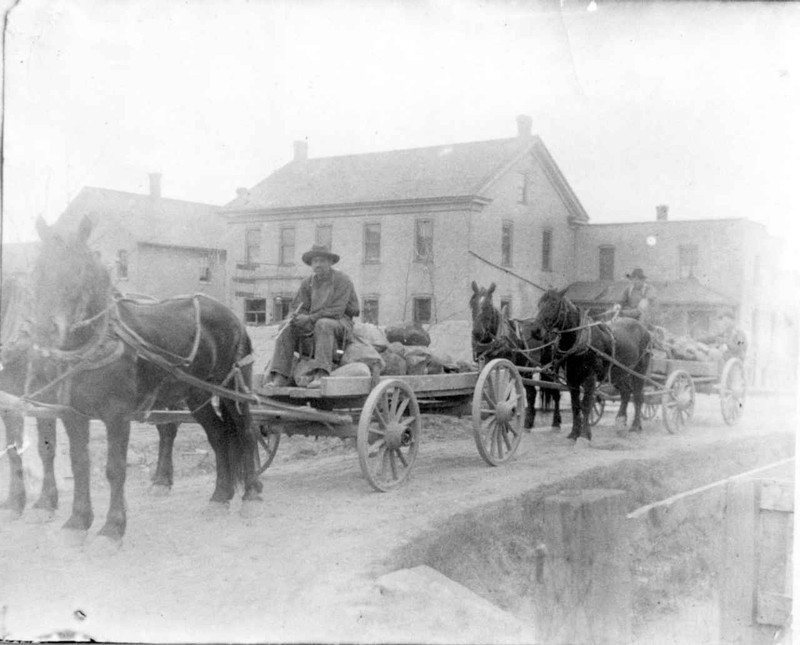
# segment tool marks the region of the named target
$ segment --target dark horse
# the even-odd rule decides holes
[[[85,534],[93,522],[89,476],[89,419],[100,419],[106,426],[108,446],[106,472],[111,488],[109,511],[99,535],[118,543],[124,534],[126,525],[124,490],[130,421],[150,409],[187,406],[195,420],[203,427],[216,457],[216,485],[211,498],[212,507],[226,506],[234,496],[236,483],[244,483],[243,512],[250,508],[248,502],[260,501],[261,484],[256,474],[257,442],[251,428],[248,400],[251,377],[251,343],[243,325],[229,309],[210,297],[183,297],[152,304],[114,298],[109,273],[87,245],[92,226],[86,217],[75,234],[63,237],[39,219],[36,226],[43,243],[33,271],[32,332],[38,357],[29,378],[36,386],[32,399],[43,392],[56,397],[61,418],[69,437],[74,486],[73,513],[63,527]],[[212,404],[212,389],[214,385],[241,390],[242,396],[219,397],[219,413]]]
[[[640,432],[644,381],[650,358],[650,333],[639,321],[629,318],[621,318],[609,323],[593,322],[564,295],[566,290],[548,290],[540,299],[533,332],[538,338],[547,338],[555,335],[555,359],[565,365],[567,385],[570,391],[573,416],[573,428],[568,438],[575,440],[581,437],[591,440],[591,427],[587,420],[594,401],[597,382],[609,377],[611,383],[620,391],[621,403],[617,418],[617,425],[626,426],[627,406],[632,394],[635,412],[631,430]]]
[[[472,345],[475,358],[494,359],[503,357],[518,366],[527,367],[534,367],[549,361],[549,355],[535,349],[543,343],[536,340],[532,333],[533,327],[529,320],[512,321],[492,304],[492,298],[496,285],[492,282],[488,288],[479,287],[473,280],[472,285],[473,293],[470,299],[472,314]],[[525,384],[527,404],[526,409],[525,428],[532,428],[535,420],[535,403],[536,391],[534,386]],[[558,389],[543,389],[542,401],[546,401],[544,391],[550,392],[549,397],[554,404],[552,423],[553,429],[560,429],[561,422],[560,405],[560,393]],[[554,377],[541,375],[541,379],[556,381]]]
[[[31,344],[25,320],[25,314],[27,303],[26,286],[20,277],[10,277],[3,281],[0,293],[0,391],[16,396],[24,394],[28,363],[28,354]],[[27,499],[23,474],[22,451],[24,447],[24,417],[19,412],[9,409],[0,409],[0,417],[6,429],[6,444],[4,450],[9,462],[9,490],[7,499],[0,503],[0,508],[19,516],[23,512]],[[33,508],[44,513],[46,518],[51,517],[58,505],[58,494],[54,472],[54,461],[56,445],[56,418],[37,418],[38,451],[43,467],[43,477],[40,495]]]

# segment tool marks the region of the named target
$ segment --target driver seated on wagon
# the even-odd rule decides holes
[[[641,268],[636,268],[630,274],[625,275],[631,282],[626,287],[619,302],[614,305],[614,311],[616,315],[626,317],[634,318],[643,323],[647,323],[647,315],[652,306],[655,295],[653,288],[647,282],[647,278]]]
[[[353,320],[360,312],[358,298],[351,280],[345,273],[332,268],[340,259],[339,255],[331,252],[326,246],[316,245],[302,255],[303,262],[312,268],[313,274],[303,280],[291,306],[293,313],[288,323],[278,335],[266,386],[282,387],[290,384],[295,350],[300,350],[304,342],[313,341],[313,368],[312,379],[307,387],[320,387],[320,379],[332,372],[334,354],[337,349],[346,346],[352,338]]]

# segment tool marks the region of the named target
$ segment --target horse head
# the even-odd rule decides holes
[[[478,342],[490,342],[497,335],[500,319],[500,312],[493,306],[492,298],[496,285],[493,281],[488,288],[479,287],[474,280],[472,286],[473,293],[470,299],[470,305],[472,312],[472,331],[473,339]]]
[[[532,325],[532,336],[537,339],[546,339],[552,332],[562,331],[578,324],[579,313],[576,307],[565,295],[567,288],[562,290],[548,289],[541,297],[538,303],[537,315]]]
[[[92,228],[91,219],[84,217],[75,233],[68,235],[61,234],[47,225],[40,216],[35,224],[41,240],[41,248],[32,273],[32,313],[33,339],[39,346],[63,350],[73,349],[87,343],[92,335],[91,322],[108,308],[111,289],[111,279],[108,271],[87,244]]]

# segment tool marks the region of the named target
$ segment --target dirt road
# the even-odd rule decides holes
[[[237,499],[228,515],[209,517],[204,513],[212,488],[213,469],[203,434],[196,426],[182,426],[176,443],[177,481],[169,498],[148,496],[150,468],[154,465],[157,435],[148,425],[136,430],[132,439],[127,483],[128,529],[121,551],[111,554],[94,551],[91,540],[82,548],[64,546],[59,526],[67,519],[72,498],[65,438],[60,432],[58,470],[62,504],[53,523],[37,524],[5,518],[0,525],[0,632],[4,637],[27,639],[65,628],[86,633],[99,640],[285,642],[458,641],[459,635],[436,632],[431,616],[409,615],[378,593],[374,580],[398,566],[398,552],[423,535],[429,535],[456,514],[499,505],[519,495],[599,466],[610,468],[629,460],[670,459],[702,450],[713,456],[717,447],[742,441],[741,471],[758,462],[791,454],[796,421],[794,400],[768,397],[750,398],[742,424],[734,429],[722,426],[716,399],[700,397],[691,433],[682,436],[668,435],[658,420],[647,422],[642,437],[616,438],[609,411],[596,429],[592,448],[577,450],[563,438],[543,426],[524,438],[516,459],[505,467],[488,468],[476,451],[468,421],[439,417],[426,421],[421,448],[410,482],[400,490],[386,494],[373,492],[362,477],[355,449],[336,440],[315,442],[302,437],[284,438],[275,461],[263,477],[265,491],[264,514],[251,520],[239,517]],[[102,524],[109,492],[103,476],[105,440],[100,429],[93,433],[93,487],[97,530]],[[765,447],[759,456],[751,448],[755,444]]]

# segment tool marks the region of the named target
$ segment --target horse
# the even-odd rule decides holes
[[[87,245],[93,222],[85,216],[74,233],[63,234],[48,226],[40,216],[35,224],[42,243],[32,274],[32,337],[37,355],[28,378],[39,389],[26,395],[32,402],[44,394],[57,399],[59,414],[68,435],[74,484],[72,513],[62,528],[74,532],[77,542],[85,538],[94,518],[90,496],[89,421],[96,418],[105,424],[107,439],[106,474],[111,490],[107,517],[97,536],[119,546],[125,533],[127,519],[124,495],[127,453],[131,421],[151,409],[186,406],[205,431],[216,458],[216,484],[209,503],[210,509],[227,509],[237,484],[243,484],[242,513],[258,512],[262,488],[257,472],[257,441],[250,419],[252,345],[243,323],[223,304],[203,294],[153,303],[115,297],[109,271]],[[215,393],[219,397],[218,412],[211,403]]]
[[[532,338],[530,321],[510,321],[507,316],[493,305],[492,298],[496,285],[493,281],[488,288],[479,287],[474,280],[472,286],[473,293],[469,300],[472,313],[472,340],[473,356],[490,360],[496,358],[504,358],[519,366],[529,367],[536,366],[543,361],[549,362],[549,355],[536,350],[541,344]],[[549,393],[548,397],[554,404],[552,423],[553,430],[560,430],[561,421],[560,406],[560,394],[559,389],[541,388],[543,403],[546,401],[545,392]],[[534,386],[525,384],[527,404],[526,408],[525,427],[530,428],[534,427],[536,390]],[[555,381],[555,376],[542,374],[540,379]]]
[[[25,321],[26,289],[24,282],[20,277],[13,276],[3,281],[0,291],[0,391],[19,397],[24,393],[28,364],[28,353],[31,345]],[[6,429],[6,446],[3,451],[9,460],[9,486],[8,497],[0,504],[0,508],[18,517],[22,514],[27,502],[21,454],[25,447],[24,416],[13,409],[0,409],[0,417]],[[42,486],[38,500],[34,503],[33,508],[42,512],[45,518],[51,518],[58,506],[58,493],[54,471],[54,461],[56,446],[56,418],[37,418],[38,452],[43,468]]]
[[[591,428],[588,419],[594,401],[597,382],[607,378],[620,391],[621,403],[615,422],[619,427],[627,427],[627,407],[632,395],[635,411],[631,431],[642,432],[641,414],[644,381],[650,360],[651,335],[642,323],[632,318],[619,318],[609,323],[594,322],[565,296],[566,290],[550,289],[543,294],[538,303],[538,312],[533,324],[533,333],[539,340],[555,335],[554,348],[557,361],[565,366],[566,381],[570,393],[573,416],[573,426],[568,438],[577,441],[580,437],[591,440]]]

